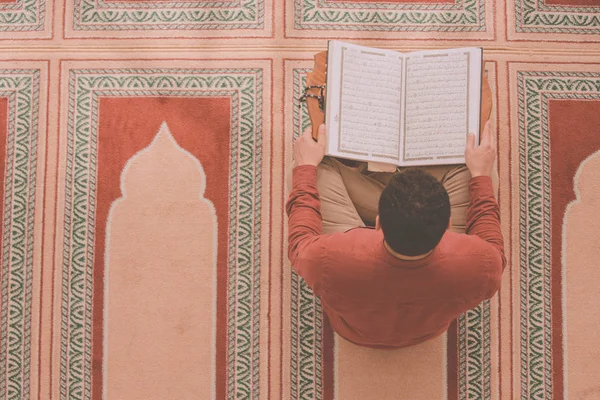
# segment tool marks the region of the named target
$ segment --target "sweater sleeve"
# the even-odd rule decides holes
[[[288,257],[294,269],[306,282],[312,288],[316,295],[320,294],[323,281],[325,249],[323,245],[325,238],[322,232],[322,219],[320,211],[320,202],[317,187],[317,167],[304,165],[294,168],[292,176],[292,190],[286,205],[286,210],[288,217]]]
[[[504,252],[504,243],[501,228],[499,206],[494,196],[491,178],[482,176],[472,178],[469,182],[470,203],[467,212],[466,233],[469,235],[475,235],[487,242],[496,253],[496,257],[492,257],[497,261],[492,263],[489,267],[490,275],[488,280],[489,288],[485,291],[489,294],[485,297],[491,297],[497,290],[499,286],[502,272],[504,271],[506,264],[506,258]]]

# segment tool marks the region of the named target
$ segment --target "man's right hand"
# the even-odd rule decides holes
[[[481,176],[491,176],[496,156],[496,149],[491,132],[490,121],[488,121],[485,126],[484,130],[482,134],[479,146],[475,147],[475,134],[470,133],[467,138],[467,145],[465,153],[466,166],[468,167],[472,177]]]
[[[318,141],[315,141],[312,137],[312,132],[311,128],[307,128],[301,136],[296,141],[293,148],[293,152],[294,166],[308,165],[317,166],[320,164],[324,157],[326,152],[326,130],[325,125],[319,125],[318,136]]]

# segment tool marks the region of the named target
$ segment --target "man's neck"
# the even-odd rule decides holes
[[[413,256],[409,256],[403,255],[394,251],[395,250],[391,249],[389,245],[384,240],[384,245],[386,249],[390,254],[396,258],[403,260],[410,261],[419,260],[424,258],[431,254],[433,250],[432,250],[427,253],[421,255]]]

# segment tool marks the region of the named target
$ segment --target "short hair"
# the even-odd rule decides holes
[[[450,203],[448,194],[443,185],[431,175],[419,169],[409,168],[394,174],[383,191],[379,201],[379,219],[384,238],[390,248],[401,255],[414,256],[425,254],[434,249],[439,243],[448,227],[450,216]]]

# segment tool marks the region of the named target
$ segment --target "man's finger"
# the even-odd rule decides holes
[[[488,120],[484,128],[480,141],[481,145],[491,145],[491,124],[489,120]]]
[[[474,149],[475,141],[475,136],[473,133],[469,133],[467,136],[467,150],[471,150]]]
[[[307,139],[310,137],[311,139],[312,137],[312,130],[310,126],[309,128],[305,129],[305,130],[302,135],[304,137]]]
[[[322,124],[319,126],[318,133],[318,140],[317,140],[319,144],[325,145],[326,141],[326,129],[324,124]]]

